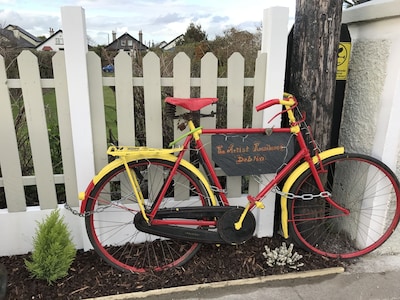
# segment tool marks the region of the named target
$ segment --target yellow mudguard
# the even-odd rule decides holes
[[[303,173],[309,169],[309,166],[307,162],[304,162],[300,165],[293,171],[285,182],[281,192],[288,194],[292,186],[295,182]],[[288,218],[287,197],[285,196],[281,196],[281,224],[284,237],[287,238],[289,237],[288,228]],[[319,156],[321,160],[337,155],[344,153],[344,147],[339,147],[337,148],[329,149],[329,150],[321,152]],[[318,157],[314,156],[312,159],[314,164],[318,163]]]
[[[128,163],[135,160],[144,159],[152,159],[154,158],[175,162],[178,158],[171,153],[175,152],[180,151],[180,148],[172,149],[159,149],[147,148],[143,147],[138,151],[132,151],[132,149],[127,149],[126,153],[119,153],[125,156]],[[217,202],[213,193],[207,180],[201,172],[192,164],[185,160],[183,158],[180,164],[196,175],[204,185],[210,197],[212,205],[217,205]],[[92,186],[96,185],[104,176],[112,170],[124,164],[123,162],[119,157],[112,162],[108,164],[93,178],[93,182]],[[79,199],[85,199],[86,197],[82,194]],[[88,194],[89,190],[85,192]],[[134,148],[139,148],[137,147],[131,147]]]

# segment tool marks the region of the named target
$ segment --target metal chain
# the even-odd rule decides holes
[[[326,191],[324,191],[318,194],[310,194],[296,195],[292,193],[287,193],[280,191],[278,187],[275,187],[272,191],[278,194],[287,198],[288,199],[295,199],[295,198],[307,201],[308,200],[312,200],[315,198],[324,198],[331,197],[332,194],[330,192]]]
[[[111,206],[112,206],[112,204],[101,206],[99,206],[96,210],[92,211],[86,211],[82,213],[81,213],[77,210],[74,209],[67,203],[64,204],[65,209],[66,209],[72,213],[74,215],[81,217],[87,217],[95,213],[103,212],[105,209]]]
[[[69,211],[74,215],[81,216],[79,217],[84,217],[88,216],[87,214],[88,212],[81,213],[77,210],[73,209],[68,203],[65,203],[64,206],[65,209]]]

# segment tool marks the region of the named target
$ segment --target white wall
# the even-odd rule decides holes
[[[359,152],[369,154],[382,160],[400,177],[400,128],[398,117],[400,110],[400,0],[375,0],[343,11],[342,22],[348,24],[352,42],[352,48],[343,111],[342,125],[340,135],[340,143],[346,147],[348,152]],[[376,251],[376,253],[400,253],[400,229],[399,227],[389,241]]]
[[[36,232],[38,222],[42,222],[53,210],[42,210],[38,207],[28,207],[26,212],[20,212],[10,213],[5,209],[0,209],[0,217],[1,239],[0,256],[25,254],[33,250],[33,238]],[[85,234],[84,227],[84,219],[76,216],[64,209],[64,205],[59,205],[60,215],[68,226],[74,243],[77,249],[83,249],[83,234]]]

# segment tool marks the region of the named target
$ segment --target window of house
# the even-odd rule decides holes
[[[126,46],[126,40],[121,40],[121,46]]]
[[[133,40],[128,40],[128,46],[131,47],[133,46]]]
[[[63,42],[63,38],[56,38],[55,41],[56,45],[63,45],[64,43]]]

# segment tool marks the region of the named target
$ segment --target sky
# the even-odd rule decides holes
[[[87,34],[94,43],[104,45],[112,41],[112,31],[116,32],[118,37],[127,32],[137,39],[139,31],[143,31],[143,40],[147,45],[151,43],[168,42],[181,34],[185,33],[190,23],[198,24],[205,31],[209,39],[213,39],[217,35],[223,35],[224,30],[234,27],[238,29],[253,32],[261,25],[264,9],[274,6],[280,6],[289,7],[289,23],[294,21],[296,0],[63,0],[0,0],[0,26],[4,27],[10,24],[17,25],[36,36],[44,36],[49,37],[49,28],[56,30],[61,29],[61,6],[82,6],[85,11]]]

